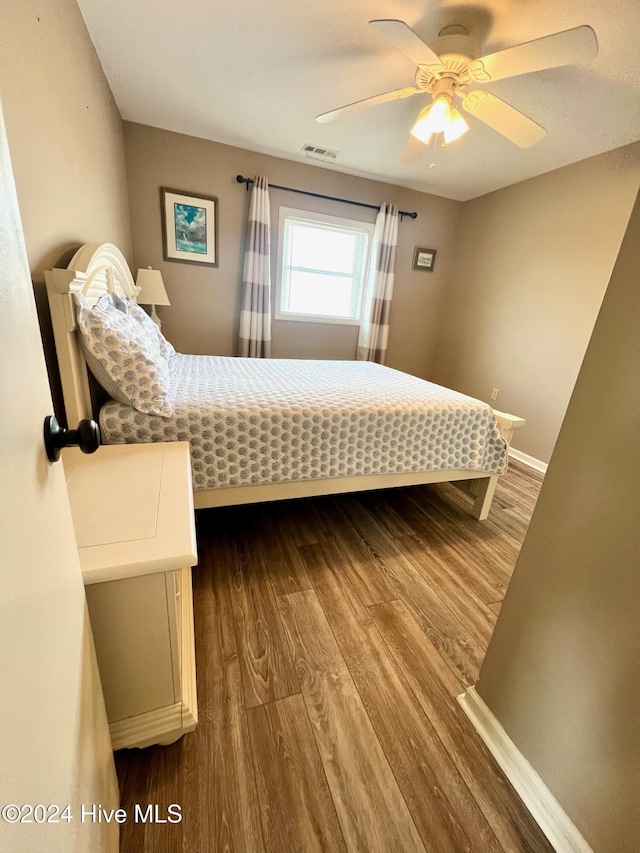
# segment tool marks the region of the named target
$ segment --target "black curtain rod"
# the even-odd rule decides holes
[[[270,188],[306,195],[314,197],[377,210],[380,210],[380,206],[355,201],[302,190],[273,184],[269,184]],[[253,179],[244,177],[241,175],[237,175],[235,180],[239,183],[244,183],[248,192],[250,186],[254,183]],[[414,219],[418,216],[417,212],[413,212],[399,211],[400,218],[407,217]]]

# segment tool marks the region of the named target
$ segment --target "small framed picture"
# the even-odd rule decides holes
[[[433,271],[435,262],[436,250],[416,247],[414,253],[413,263],[412,270]]]
[[[218,267],[217,243],[217,198],[209,196],[199,195],[161,187],[161,202],[164,260],[198,264]]]

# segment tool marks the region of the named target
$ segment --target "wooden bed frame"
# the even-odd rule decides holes
[[[92,305],[106,292],[114,292],[134,301],[138,291],[126,261],[118,248],[112,244],[89,243],[84,245],[76,252],[67,269],[54,269],[45,273],[46,282],[68,426],[73,429],[80,419],[95,417],[90,387],[89,372],[79,344],[73,299],[73,293],[83,292]],[[451,481],[471,495],[473,500],[471,512],[479,520],[487,519],[498,477],[467,469],[350,477],[193,491],[195,509],[303,497]],[[524,426],[524,419],[496,411],[501,436],[510,444],[513,431]]]

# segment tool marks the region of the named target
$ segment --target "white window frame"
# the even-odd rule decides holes
[[[374,223],[358,220],[352,220],[316,212],[280,206],[279,213],[278,244],[277,279],[275,309],[275,319],[298,322],[324,323],[338,325],[360,326],[362,321],[362,311],[366,281],[366,272],[374,231]],[[315,223],[325,223],[336,226],[366,232],[368,236],[368,242],[364,268],[364,276],[361,289],[358,309],[356,318],[347,318],[325,315],[303,314],[284,311],[282,307],[283,253],[283,245],[285,221],[289,217],[309,221]]]

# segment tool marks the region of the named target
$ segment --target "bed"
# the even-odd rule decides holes
[[[107,293],[135,302],[137,290],[124,256],[111,243],[82,245],[66,269],[54,269],[45,274],[68,425],[72,428],[80,419],[98,416],[104,443],[189,440],[191,448],[195,508],[200,508],[438,482],[453,482],[472,495],[471,513],[480,520],[487,518],[498,477],[507,470],[507,449],[513,430],[525,425],[521,418],[493,411],[487,404],[401,372],[369,362],[253,359],[178,354],[167,357],[171,406],[164,414],[144,413],[121,401],[107,400],[96,413],[91,391],[90,375],[80,343],[73,295],[82,293],[87,304],[94,305]]]

